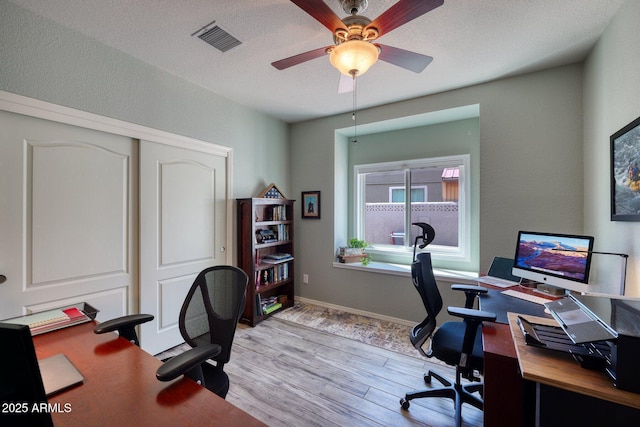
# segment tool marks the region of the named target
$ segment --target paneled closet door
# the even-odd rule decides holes
[[[142,348],[153,355],[184,342],[178,330],[178,318],[180,309],[189,288],[200,271],[210,266],[226,263],[226,208],[226,157],[183,149],[151,142],[140,141],[140,281],[140,312],[154,314],[154,321],[142,325],[140,337]]]
[[[133,289],[137,284],[137,162],[136,143],[129,138],[8,112],[0,111],[0,273],[7,278],[0,286],[0,319],[84,301],[100,309],[98,320],[104,320],[125,314],[134,308]]]

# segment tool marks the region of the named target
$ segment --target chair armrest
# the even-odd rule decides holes
[[[181,375],[186,375],[189,371],[202,365],[205,361],[214,357],[221,353],[222,349],[220,345],[216,344],[204,344],[190,349],[168,360],[157,370],[156,375],[157,379],[161,381],[170,381]]]
[[[139,344],[135,328],[138,324],[146,323],[154,319],[154,316],[149,314],[132,314],[109,320],[98,324],[94,329],[94,333],[101,334],[118,330],[119,335],[123,337],[137,345]]]
[[[448,313],[455,316],[464,318],[465,330],[462,345],[460,359],[458,366],[463,369],[460,371],[462,376],[472,381],[477,380],[472,370],[468,368],[468,364],[473,351],[476,336],[479,332],[483,321],[495,321],[496,317],[494,313],[479,310],[457,307],[448,307]]]
[[[465,303],[465,308],[469,309],[473,308],[476,297],[480,294],[486,294],[488,291],[488,289],[483,287],[474,285],[455,284],[451,286],[452,290],[460,291],[464,291],[466,296]]]
[[[474,285],[458,284],[453,284],[450,289],[455,290],[469,292],[473,292],[477,294],[484,294],[488,292],[488,289],[481,286]]]
[[[448,307],[448,313],[454,316],[463,318],[466,320],[470,320],[478,322],[487,321],[495,322],[497,316],[495,313],[484,311],[472,309],[457,307]]]
[[[110,332],[117,330],[124,327],[135,326],[142,323],[145,323],[154,319],[154,315],[144,314],[132,314],[109,320],[98,324],[94,329],[94,333],[99,334]]]

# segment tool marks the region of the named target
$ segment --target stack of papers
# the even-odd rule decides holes
[[[62,309],[55,309],[14,318],[7,320],[3,320],[4,323],[20,324],[29,326],[32,336],[59,329],[65,327],[89,321],[89,317],[80,310],[74,307]]]

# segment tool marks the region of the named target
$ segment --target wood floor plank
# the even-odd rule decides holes
[[[446,399],[421,399],[412,401],[408,411],[400,409],[399,400],[407,391],[426,388],[422,376],[429,365],[423,360],[297,325],[281,320],[271,318],[252,328],[238,328],[231,358],[225,369],[230,378],[231,385],[227,400],[271,426],[432,426],[436,427],[453,425],[453,403]],[[463,417],[466,426],[482,426],[482,413],[474,408],[464,408]],[[447,368],[437,370],[448,375]]]

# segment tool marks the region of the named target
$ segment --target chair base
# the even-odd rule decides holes
[[[410,405],[410,400],[419,398],[436,397],[441,397],[452,399],[455,405],[455,420],[456,426],[460,427],[462,422],[461,412],[463,403],[469,404],[483,411],[483,399],[475,395],[476,392],[482,395],[483,387],[483,383],[473,383],[464,385],[460,383],[460,375],[457,371],[457,379],[454,384],[436,372],[429,370],[424,376],[425,383],[430,384],[432,377],[438,380],[444,387],[411,392],[406,394],[404,398],[400,399],[400,404],[403,410],[407,410]]]

